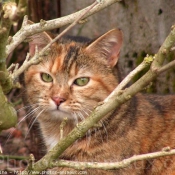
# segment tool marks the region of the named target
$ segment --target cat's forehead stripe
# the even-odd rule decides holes
[[[74,45],[70,45],[67,50],[67,54],[65,56],[63,65],[64,69],[68,70],[69,71],[71,67],[71,66],[73,63],[77,58],[77,54],[79,50],[79,48]]]
[[[51,70],[52,74],[56,74],[61,71],[65,71],[70,72],[70,70],[72,66],[72,65],[75,61],[76,60],[78,55],[79,47],[74,44],[69,44],[71,45],[68,45],[61,49],[61,50],[55,59],[52,60],[55,60],[51,63],[50,68],[50,72]]]
[[[57,74],[58,71],[61,71],[62,66],[64,57],[61,53],[61,55],[55,58],[51,66],[51,71],[53,74]]]

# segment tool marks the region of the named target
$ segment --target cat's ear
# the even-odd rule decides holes
[[[50,41],[51,43],[52,39],[46,32],[40,32],[42,33],[38,33],[31,36],[27,38],[27,39],[29,43],[29,52],[32,57],[35,53],[36,47],[37,46],[39,52],[42,48],[44,48]],[[32,21],[28,21],[28,24],[33,24],[33,22]]]
[[[122,31],[118,29],[114,29],[112,30],[111,30],[100,37],[93,42],[86,48],[87,52],[94,54],[98,57],[107,59],[110,66],[113,67],[117,64],[121,47],[122,45],[123,38]]]

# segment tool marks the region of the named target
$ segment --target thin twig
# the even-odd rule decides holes
[[[64,128],[66,124],[68,119],[66,118],[68,117],[64,118],[60,125],[60,141],[63,137],[64,133]]]
[[[175,60],[174,60],[169,63],[158,69],[157,71],[158,75],[160,73],[162,73],[174,67],[175,67]]]
[[[154,159],[157,158],[167,156],[175,155],[175,149],[171,149],[168,147],[164,148],[163,147],[162,151],[161,151],[150,153],[138,155],[135,155],[131,157],[118,162],[110,162],[106,163],[100,162],[84,162],[72,161],[62,160],[54,161],[51,163],[49,168],[60,167],[68,167],[73,168],[78,170],[91,169],[95,169],[112,170],[124,168],[137,161],[146,160]]]
[[[0,154],[0,160],[29,160],[29,157],[25,156],[27,157],[23,156],[19,156],[7,155]]]
[[[31,170],[32,170],[35,162],[35,158],[33,154],[30,154],[29,160],[28,163],[28,169]]]

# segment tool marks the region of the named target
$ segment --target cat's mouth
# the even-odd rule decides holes
[[[49,107],[51,111],[58,112],[63,112],[67,113],[67,111],[63,108],[62,103],[58,102],[60,103],[57,102],[57,103],[52,100],[50,100],[50,104]],[[56,101],[56,100],[55,99],[55,101]]]
[[[56,105],[52,106],[51,104],[51,109],[50,107],[49,111],[51,114],[51,116],[61,119],[65,118],[66,116],[68,119],[72,119],[72,113],[68,110],[64,109],[62,105]]]
[[[77,113],[80,113],[73,110],[73,109],[64,103],[64,102],[58,105],[57,105],[52,101],[54,100],[50,100],[49,111],[51,115],[52,116],[57,119],[61,119],[61,120],[65,118],[67,118],[69,120],[79,120],[76,118],[79,118],[75,115],[80,115]],[[82,118],[84,118],[83,116]]]
[[[58,106],[55,107],[55,108],[50,111],[53,111],[59,113],[59,112],[68,113],[68,111],[64,110],[62,107]]]

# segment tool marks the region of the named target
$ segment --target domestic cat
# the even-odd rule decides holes
[[[121,80],[121,72],[118,63],[119,55],[123,39],[122,32],[117,29],[113,29],[91,42],[77,42],[67,39],[63,39],[52,45],[49,52],[44,56],[42,61],[37,65],[33,65],[24,73],[25,91],[25,98],[35,111],[35,115],[40,125],[41,131],[48,151],[60,140],[60,125],[63,119],[67,117],[67,122],[64,128],[64,137],[81,121],[88,117],[98,103],[104,100],[117,86]],[[169,95],[164,96],[156,95],[148,95],[138,94],[130,100],[107,115],[99,122],[99,126],[88,131],[86,135],[77,141],[66,150],[59,158],[69,160],[92,162],[116,162],[136,155],[158,151],[168,146],[175,148],[175,95]],[[171,175],[175,174],[175,156],[169,156],[146,161],[138,161],[123,169],[106,171],[105,170],[89,169],[86,170],[87,174],[94,175]],[[34,55],[36,44],[39,51],[52,40],[46,32],[41,33],[31,36],[29,44],[30,50],[30,56]],[[73,169],[59,167],[60,172]]]

